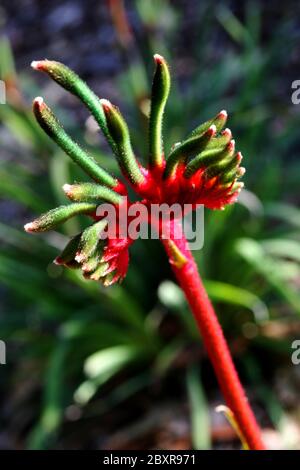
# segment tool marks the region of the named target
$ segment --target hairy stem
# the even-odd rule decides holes
[[[194,259],[189,249],[188,244],[181,229],[181,225],[176,222],[172,221],[169,223],[170,233],[170,239],[161,239],[166,250],[171,265],[178,282],[184,293],[192,311],[202,336],[206,349],[215,371],[216,376],[228,407],[230,408],[234,415],[235,419],[251,450],[261,450],[265,449],[261,436],[260,430],[243,388],[241,384],[236,370],[226,341],[221,327],[204,287],[196,266]]]

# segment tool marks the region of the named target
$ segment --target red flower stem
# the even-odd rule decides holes
[[[170,225],[170,240],[161,239],[168,255],[170,263],[180,286],[184,293],[192,311],[203,339],[208,355],[212,363],[217,378],[228,407],[230,408],[234,415],[235,419],[251,450],[261,450],[265,449],[260,430],[243,388],[241,384],[236,370],[226,341],[221,327],[204,287],[195,262],[184,235],[180,230],[179,240],[178,237],[180,227],[178,223],[172,221]]]

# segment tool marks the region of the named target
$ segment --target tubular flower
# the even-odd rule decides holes
[[[129,129],[119,109],[105,99],[99,99],[73,71],[59,62],[45,60],[32,62],[32,68],[47,73],[54,81],[79,98],[95,118],[115,155],[124,178],[137,195],[141,197],[144,203],[191,204],[194,208],[200,203],[211,209],[221,209],[235,201],[243,185],[239,180],[245,170],[239,166],[242,159],[241,153],[235,151],[235,142],[229,129],[224,129],[227,119],[227,111],[221,111],[213,118],[198,126],[182,142],[174,144],[166,158],[165,154],[162,133],[163,116],[170,89],[170,77],[168,65],[163,57],[158,54],[154,55],[155,69],[153,80],[149,121],[149,163],[144,167],[137,159],[132,147]],[[86,278],[103,282],[106,286],[123,279],[127,271],[129,257],[128,248],[133,241],[126,235],[120,236],[118,217],[114,222],[115,236],[102,237],[111,221],[97,216],[97,207],[103,203],[112,204],[117,210],[128,198],[127,188],[123,181],[101,168],[97,162],[69,136],[42,98],[38,97],[33,102],[34,115],[42,128],[86,174],[90,176],[94,182],[87,183],[65,184],[63,188],[66,195],[73,203],[52,210],[25,226],[27,232],[39,232],[49,230],[78,214],[86,214],[95,222],[81,233],[74,236],[54,262],[69,267],[80,268]]]

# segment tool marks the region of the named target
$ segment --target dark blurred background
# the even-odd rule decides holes
[[[85,178],[38,127],[32,117],[31,102],[35,96],[42,95],[73,135],[108,169],[116,170],[115,163],[84,106],[45,76],[30,69],[30,61],[45,58],[62,61],[79,73],[99,95],[119,105],[129,123],[134,144],[141,158],[145,157],[147,113],[153,66],[153,53],[161,53],[170,63],[173,83],[165,121],[165,142],[168,149],[198,124],[225,108],[229,114],[229,125],[244,156],[246,190],[242,192],[238,203],[222,212],[205,212],[205,248],[194,253],[209,294],[215,305],[243,382],[262,428],[267,445],[273,448],[300,449],[300,366],[292,363],[292,342],[300,337],[300,213],[299,209],[300,151],[300,106],[292,103],[292,82],[300,78],[300,14],[298,1],[196,1],[190,0],[74,1],[0,0],[0,78],[6,82],[7,104],[0,104],[0,305],[0,339],[6,343],[6,365],[0,365],[0,449],[175,449],[240,448],[240,443],[226,419],[214,410],[223,401],[190,312],[173,278],[164,253],[157,241],[138,241],[132,246],[129,273],[122,284],[106,289],[81,277],[77,272],[54,266],[52,261],[70,236],[80,229],[81,220],[70,221],[58,232],[34,236],[23,233],[23,225],[36,215],[65,202],[62,184]]]

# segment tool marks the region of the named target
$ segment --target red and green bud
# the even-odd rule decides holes
[[[205,172],[207,176],[212,177],[216,176],[220,176],[220,177],[222,181],[222,177],[224,177],[234,169],[238,169],[237,168],[240,162],[240,158],[238,154],[234,155],[234,151],[235,149],[234,144],[231,144],[230,148],[228,148],[227,155],[220,161],[206,168]],[[233,142],[235,141],[231,141],[231,143]],[[228,146],[229,147],[230,143]]]
[[[174,175],[174,174],[179,163],[186,162],[190,156],[194,156],[205,149],[213,137],[216,133],[216,129],[215,125],[211,125],[209,129],[202,134],[196,135],[193,137],[191,137],[182,143],[176,146],[169,155],[166,166],[165,171],[165,178]]]
[[[106,276],[108,268],[109,268],[109,263],[102,263],[98,265],[98,266],[89,276],[90,279],[93,280],[98,281]]]
[[[89,276],[89,274],[94,272],[98,266],[101,261],[101,256],[102,258],[103,252],[104,242],[102,243],[99,241],[98,245],[94,253],[85,261],[81,264],[82,271],[85,277]]]
[[[79,242],[78,249],[76,253],[75,259],[78,263],[82,263],[87,261],[90,257],[94,255],[98,246],[102,241],[100,236],[107,226],[107,220],[101,220],[95,223],[87,228],[83,231]]]
[[[242,160],[242,156],[240,152],[238,152],[232,160],[230,163],[229,161],[226,167],[226,164],[219,181],[222,181],[222,183],[228,183],[233,181],[241,177],[245,174],[245,168],[239,166]]]
[[[129,257],[128,252],[129,240],[125,240],[121,241],[117,239],[101,239],[101,234],[106,225],[107,221],[101,221],[96,223],[71,239],[68,243],[63,251],[54,261],[57,264],[72,268],[81,268],[84,277],[88,279],[102,282],[106,287],[122,280],[127,273]]]
[[[210,149],[223,148],[231,141],[232,137],[232,133],[230,129],[227,128],[223,131],[222,131],[221,135],[214,137],[209,141],[207,145],[207,149]]]
[[[189,137],[195,136],[196,135],[201,134],[207,130],[210,126],[215,125],[216,127],[216,131],[219,132],[222,130],[225,125],[227,121],[227,117],[228,117],[226,110],[221,110],[213,119],[209,120],[204,123],[200,125],[192,131]]]
[[[198,169],[203,168],[208,172],[211,167],[215,164],[216,165],[231,157],[234,153],[235,149],[235,141],[231,140],[224,148],[220,148],[216,147],[212,149],[206,150],[201,153],[196,157],[190,161],[187,165],[184,173],[185,177],[190,178]]]

